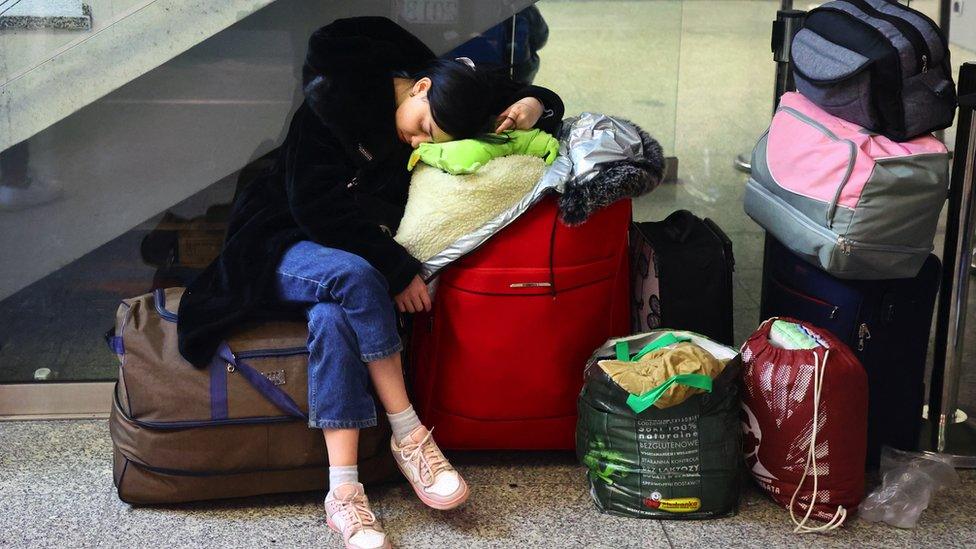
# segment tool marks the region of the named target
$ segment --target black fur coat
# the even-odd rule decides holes
[[[394,122],[395,100],[392,77],[398,71],[416,72],[436,57],[422,42],[388,19],[373,17],[339,20],[316,31],[311,37],[303,71],[304,102],[293,117],[272,169],[243,190],[235,201],[224,245],[218,258],[190,284],[180,304],[178,326],[180,351],[187,360],[200,367],[206,366],[227,330],[245,319],[281,317],[281,307],[269,293],[275,268],[286,248],[302,239],[361,255],[386,278],[391,295],[399,294],[420,271],[420,263],[393,239],[406,202],[409,179],[406,164],[411,148],[397,139]],[[537,126],[555,134],[564,109],[556,93],[532,86],[498,93],[497,111],[526,95],[540,99],[548,110]]]

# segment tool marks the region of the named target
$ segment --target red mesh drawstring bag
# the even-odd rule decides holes
[[[863,497],[866,447],[868,389],[866,372],[851,350],[831,333],[808,323],[788,318],[770,318],[742,346],[743,376],[742,404],[745,459],[753,477],[761,488],[779,504],[788,509],[799,533],[833,529],[843,524],[849,510],[855,509]],[[768,341],[774,320],[790,322],[803,327],[817,344],[814,348],[789,350],[776,346]],[[818,526],[806,525],[810,519],[825,522]]]

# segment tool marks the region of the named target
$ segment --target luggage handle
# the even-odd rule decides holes
[[[116,336],[115,326],[114,326],[103,334],[103,338],[110,351],[117,355],[123,355],[125,352],[122,336]]]
[[[627,398],[626,403],[634,412],[639,414],[651,406],[662,397],[665,392],[675,384],[680,384],[703,390],[710,393],[712,390],[713,382],[712,378],[707,375],[701,374],[676,374],[657,387],[646,393],[639,396],[631,394]]]
[[[238,371],[250,385],[260,393],[263,397],[289,416],[307,421],[308,417],[288,394],[279,388],[260,372],[235,356],[226,342],[222,342],[219,346],[210,365],[210,383],[212,419],[224,419],[228,418],[227,387],[227,374],[231,371]]]
[[[618,341],[615,346],[617,360],[632,362],[636,362],[649,353],[667,346],[682,342],[690,342],[691,338],[684,336],[676,336],[673,332],[668,332],[657,338],[643,347],[641,350],[631,357],[629,353],[629,345],[628,341]]]

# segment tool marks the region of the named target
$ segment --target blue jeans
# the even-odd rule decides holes
[[[362,428],[376,425],[376,409],[370,390],[369,374],[365,363],[390,356],[402,350],[402,345],[396,326],[396,315],[385,278],[364,259],[357,255],[308,241],[302,241],[295,244],[284,253],[277,267],[274,288],[275,298],[286,305],[306,307],[309,331],[308,398],[310,427],[322,429]]]

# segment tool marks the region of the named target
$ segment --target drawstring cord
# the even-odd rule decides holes
[[[813,386],[813,421],[809,445],[803,475],[791,498],[789,508],[791,519],[795,525],[794,533],[826,532],[837,528],[843,524],[847,515],[847,510],[839,505],[833,517],[827,523],[817,527],[805,526],[815,505],[818,492],[818,478],[819,474],[816,461],[816,446],[819,423],[819,406],[825,370],[830,350],[826,349],[821,363],[818,354],[814,351]],[[806,513],[801,521],[797,520],[794,511],[794,505],[800,490],[810,471],[812,466],[813,489]]]

